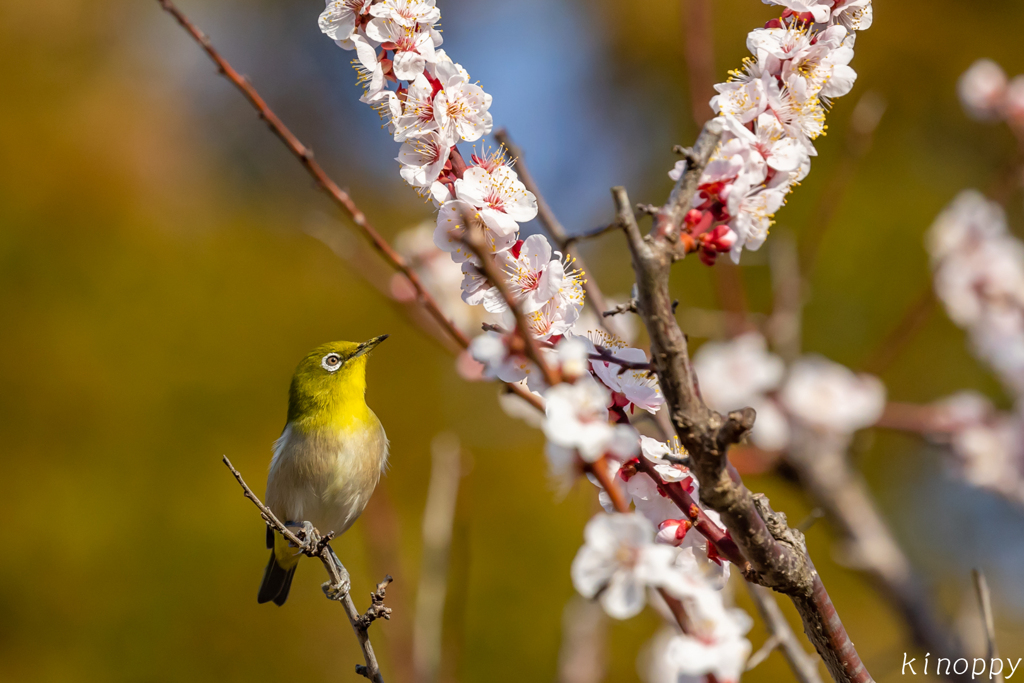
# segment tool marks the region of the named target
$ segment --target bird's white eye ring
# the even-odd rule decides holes
[[[336,353],[330,353],[323,357],[321,364],[323,368],[329,372],[334,372],[340,368],[342,364],[342,358]]]

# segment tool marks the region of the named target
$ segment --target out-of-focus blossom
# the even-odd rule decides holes
[[[1007,88],[1004,106],[1004,111],[1009,123],[1019,130],[1024,126],[1024,75],[1018,75],[1011,80]]]
[[[997,120],[1002,116],[1003,105],[1007,90],[1007,77],[999,65],[989,59],[982,59],[977,61],[959,77],[957,88],[961,103],[967,113],[973,118],[984,121]]]
[[[607,614],[618,619],[625,619],[637,615],[646,603],[647,586],[656,586],[671,582],[671,563],[675,553],[674,549],[653,544],[655,529],[649,521],[637,514],[599,514],[587,524],[584,533],[585,543],[572,563],[571,574],[574,586],[581,595],[590,598],[600,595],[599,599]]]
[[[590,364],[588,347],[581,338],[573,337],[568,337],[559,342],[556,348],[557,358],[562,376],[567,380],[573,382],[588,373]]]
[[[975,191],[969,190],[961,193],[937,219],[928,234],[927,244],[932,258],[935,291],[953,321],[968,331],[975,352],[993,367],[1005,385],[1018,396],[1024,396],[1024,244],[1008,232],[1005,215],[1001,207]]]
[[[753,624],[751,618],[741,610],[722,607],[718,614],[710,615],[697,625],[698,634],[692,635],[679,634],[669,641],[665,653],[665,658],[676,675],[697,677],[711,675],[722,683],[735,683],[739,680],[751,651],[751,643],[744,637]]]
[[[682,572],[675,562],[680,552],[674,547],[654,543],[655,527],[650,521],[635,513],[621,514],[601,513],[591,520],[584,531],[585,543],[573,561],[571,574],[575,588],[583,597],[597,597],[607,613],[614,618],[623,619],[636,615],[645,605],[647,588],[662,588],[685,603],[693,615],[710,627],[704,620],[719,615],[724,609],[720,596],[701,576]]]
[[[786,368],[781,359],[768,351],[766,339],[757,332],[749,332],[726,342],[707,342],[698,349],[693,358],[693,366],[698,378],[702,395],[707,403],[716,410],[726,412],[741,409],[763,394],[779,387]]]
[[[408,260],[425,287],[434,297],[443,312],[461,329],[477,329],[490,318],[482,308],[468,305],[461,298],[459,290],[463,275],[459,265],[453,261],[449,255],[436,247],[432,239],[434,227],[431,221],[401,233],[395,240],[396,249]],[[411,302],[416,300],[417,293],[403,274],[395,274],[391,281],[391,293],[398,301]]]
[[[624,425],[613,425],[608,422],[608,406],[610,396],[607,390],[590,377],[585,376],[573,384],[559,384],[549,389],[545,394],[546,404],[545,434],[550,441],[562,447],[576,449],[584,460],[594,462],[620,442],[621,435],[616,433],[625,430],[629,434],[635,434],[630,426]]]
[[[708,405],[719,412],[726,413],[749,406],[755,409],[757,416],[751,438],[758,447],[769,451],[781,450],[787,445],[789,437],[788,422],[776,403],[766,395],[780,386],[785,370],[783,360],[768,351],[766,339],[757,332],[748,332],[728,342],[709,342],[704,344],[694,356],[693,362],[703,396]]]
[[[858,375],[841,365],[820,357],[810,356],[797,361],[791,368],[786,382],[781,392],[781,400],[789,414],[806,426],[836,434],[849,434],[875,423],[881,415],[885,405],[886,392],[883,384],[875,377],[864,374]]]

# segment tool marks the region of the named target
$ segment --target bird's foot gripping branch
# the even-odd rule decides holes
[[[295,553],[320,560],[327,572],[329,579],[321,586],[328,598],[341,604],[360,645],[365,663],[355,667],[356,672],[374,683],[383,683],[383,677],[368,635],[369,626],[377,619],[390,619],[391,609],[384,605],[385,588],[393,579],[387,575],[371,595],[371,606],[363,613],[358,612],[350,595],[348,573],[330,545],[334,534],[323,535],[308,522],[303,523],[299,529],[293,530],[293,526],[284,523],[254,494],[238,471],[226,456],[222,460],[241,487],[245,496],[256,506],[270,531],[281,536],[295,549]]]

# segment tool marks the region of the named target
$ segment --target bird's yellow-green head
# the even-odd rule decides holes
[[[343,428],[352,422],[365,420],[370,413],[365,401],[366,377],[366,364],[369,352],[389,336],[382,335],[361,343],[342,341],[326,343],[314,349],[299,363],[292,380],[289,399],[288,422],[305,431],[327,427]]]

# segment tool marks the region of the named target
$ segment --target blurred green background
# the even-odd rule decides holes
[[[585,484],[560,498],[548,482],[540,434],[500,412],[493,385],[465,383],[453,372],[453,359],[308,232],[310,225],[346,225],[237,94],[153,0],[53,0],[0,3],[0,434],[0,511],[6,536],[0,563],[0,681],[354,681],[358,650],[339,609],[320,596],[320,568],[304,565],[285,609],[256,605],[255,596],[265,561],[262,524],[219,461],[226,453],[261,494],[272,442],[284,423],[288,379],[301,355],[322,341],[392,334],[371,361],[368,400],[388,428],[393,462],[364,518],[336,546],[352,572],[358,605],[384,573],[394,574],[392,621],[372,627],[387,680],[409,681],[409,637],[421,551],[420,524],[430,469],[430,442],[440,431],[456,432],[469,455],[458,503],[444,636],[443,680],[486,681],[555,680],[563,607],[572,594],[568,568],[596,503]],[[929,283],[922,235],[941,207],[963,187],[998,184],[1015,142],[1005,128],[970,123],[955,100],[955,79],[976,57],[993,57],[1012,75],[1024,70],[1024,4],[1007,0],[971,4],[942,0],[878,1],[874,27],[857,39],[856,91],[837,103],[810,176],[779,215],[777,230],[801,240],[813,230],[843,157],[851,113],[859,96],[873,90],[889,103],[873,146],[854,170],[811,277],[803,346],[860,369]],[[680,4],[673,0],[520,0],[441,0],[447,48],[495,96],[495,122],[509,127],[555,207],[573,231],[596,227],[612,216],[607,186],[625,183],[637,202],[656,202],[668,192],[672,144],[693,140]],[[395,145],[361,104],[348,61],[317,29],[318,2],[183,0],[182,4],[389,237],[431,214],[395,173]],[[1024,517],[1009,505],[959,484],[943,470],[940,454],[913,438],[877,433],[859,440],[859,464],[949,622],[972,623],[969,568],[982,566],[992,582],[1003,656],[1024,657]],[[809,533],[812,554],[852,637],[877,680],[894,680],[909,644],[902,624],[860,575],[838,564],[832,531],[822,522]],[[996,381],[967,352],[962,334],[938,310],[883,375],[893,399],[926,402],[965,387],[981,389],[1006,406]],[[711,6],[716,80],[745,56],[745,33],[777,13],[755,0],[716,0]],[[660,621],[650,610],[609,630],[607,681],[636,681],[635,654]],[[626,294],[631,274],[621,238],[610,235],[584,250],[606,292]],[[715,308],[712,271],[690,260],[678,267],[674,283],[687,305]],[[749,483],[798,521],[810,507],[794,486],[777,477],[752,477]],[[741,269],[753,307],[766,312],[771,301],[767,260],[752,254]],[[744,680],[787,680],[791,676],[777,653]],[[1006,203],[1016,230],[1021,229],[1021,196],[1015,192]],[[759,623],[750,635],[756,649],[765,637]]]

